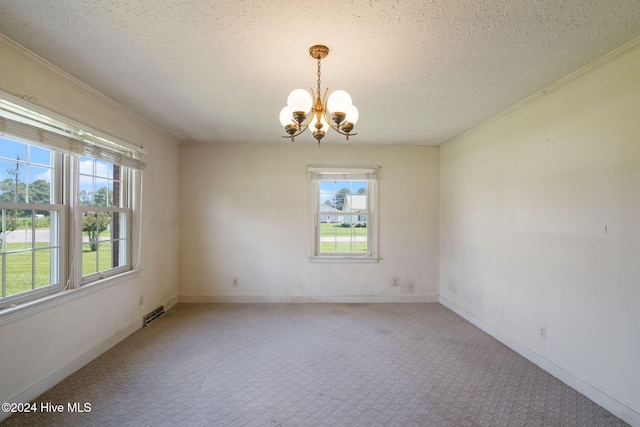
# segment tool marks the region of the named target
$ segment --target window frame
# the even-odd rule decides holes
[[[121,166],[119,184],[122,192],[120,206],[99,206],[94,204],[88,205],[80,204],[80,188],[79,181],[81,176],[89,176],[93,179],[101,178],[94,173],[90,175],[81,172],[79,164],[82,159],[89,156],[76,157],[72,160],[74,164],[74,182],[79,182],[72,193],[74,197],[73,203],[75,207],[74,215],[75,219],[74,225],[76,229],[74,237],[75,257],[81,261],[74,264],[74,275],[79,278],[76,285],[82,286],[98,280],[123,273],[133,268],[132,245],[132,234],[133,215],[131,207],[135,191],[132,184],[133,171],[127,167]],[[121,213],[125,215],[125,229],[124,264],[101,271],[84,275],[83,270],[83,246],[87,243],[83,242],[83,234],[82,227],[85,213],[89,212],[102,213]],[[114,239],[112,235],[108,242],[121,239]],[[105,241],[100,240],[98,245]],[[94,162],[98,159],[91,158]]]
[[[1,219],[1,210],[40,210],[57,211],[57,223],[54,227],[52,220],[50,229],[57,234],[57,242],[58,254],[55,258],[57,275],[57,283],[38,288],[12,295],[2,297],[2,293],[0,291],[0,309],[23,303],[62,291],[65,287],[67,275],[67,234],[66,226],[67,222],[67,218],[65,206],[61,204],[9,203],[0,202],[0,221]],[[6,269],[2,268],[2,277],[0,283],[0,287],[6,282]],[[4,258],[7,254],[0,248],[1,261],[5,266]],[[34,253],[39,250],[32,247],[30,252]],[[34,278],[32,269],[32,287]],[[2,245],[6,244],[3,239]]]
[[[45,148],[53,153],[51,172],[51,203],[1,203],[0,208],[7,209],[31,210],[33,219],[37,210],[57,211],[57,225],[51,224],[51,233],[56,232],[57,238],[57,258],[51,268],[56,269],[58,274],[57,283],[3,297],[0,292],[0,325],[78,297],[78,290],[82,295],[124,282],[125,278],[138,276],[141,267],[139,263],[141,238],[142,174],[146,166],[139,155],[149,154],[144,148],[118,139],[14,96],[0,90],[0,137],[34,147]],[[109,244],[125,239],[123,246],[125,254],[121,265],[94,274],[82,275],[82,212],[87,210],[123,214],[125,225],[125,237],[111,236],[103,241]],[[122,205],[115,207],[82,206],[79,201],[80,179],[79,158],[87,157],[120,166],[122,173],[121,179]],[[34,265],[32,261],[32,289],[34,286]],[[38,251],[32,246],[32,259]],[[5,257],[4,249],[0,247],[0,256]],[[1,274],[6,275],[4,268]],[[53,254],[50,259],[53,264]]]
[[[308,165],[311,187],[311,212],[312,234],[309,260],[313,263],[378,263],[380,259],[378,252],[378,171],[381,166],[352,166]],[[320,230],[321,226],[321,217],[328,214],[320,210],[320,194],[322,181],[367,181],[367,187],[367,227],[367,249],[366,253],[352,252],[339,252],[333,253],[321,252]],[[353,212],[350,216],[360,216],[362,212]]]

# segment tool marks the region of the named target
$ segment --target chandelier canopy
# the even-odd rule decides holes
[[[321,61],[329,54],[329,49],[322,45],[314,45],[309,50],[310,56],[317,60],[317,92],[311,88],[310,92],[302,89],[295,89],[288,95],[287,106],[280,111],[280,121],[288,135],[282,138],[290,138],[293,142],[295,137],[303,133],[307,128],[311,128],[314,137],[319,143],[325,135],[325,129],[330,128],[339,133],[346,136],[347,141],[350,135],[358,135],[351,132],[358,119],[358,110],[352,103],[351,97],[346,91],[338,90],[331,93],[327,99],[328,87],[321,98]]]

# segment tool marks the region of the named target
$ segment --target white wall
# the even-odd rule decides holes
[[[139,118],[86,86],[41,60],[0,35],[0,89],[6,92],[37,97],[37,104],[119,138],[144,145],[149,152],[145,160],[148,166],[144,179],[143,204],[142,271],[138,277],[47,310],[0,326],[0,403],[17,399],[28,401],[63,377],[141,326],[143,315],[159,305],[175,302],[177,295],[178,265],[177,261],[178,221],[178,146],[174,142]],[[144,303],[139,306],[139,297],[143,297]]]
[[[471,133],[441,148],[441,254],[440,291],[443,302],[517,347],[586,394],[636,425],[640,423],[640,50],[637,45],[576,76]],[[546,340],[540,337],[540,328],[546,328]]]
[[[181,184],[180,301],[436,301],[438,293],[438,223],[439,149],[434,147],[369,147],[331,146],[297,142],[281,144],[244,146],[230,145],[186,145],[181,147]],[[382,259],[378,264],[317,264],[309,262],[312,233],[311,224],[310,181],[307,164],[379,165],[379,252]],[[397,287],[392,287],[393,276],[399,279]],[[233,277],[238,278],[238,287],[233,286]]]

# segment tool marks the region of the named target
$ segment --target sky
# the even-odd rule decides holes
[[[364,188],[366,191],[367,182],[363,180],[359,181],[320,181],[320,203],[323,203],[328,200],[334,200],[336,195],[340,190],[345,188],[350,190],[352,194],[358,193],[358,189]]]
[[[47,149],[11,140],[0,136],[0,182],[8,178],[15,179],[15,175],[10,172],[18,170],[18,182],[31,183],[41,179],[51,183],[52,159],[52,151]],[[113,190],[113,165],[104,161],[83,157],[79,162],[80,180],[79,178],[80,191],[84,190],[90,194],[103,187]],[[18,156],[20,165],[16,168],[16,160]]]
[[[20,161],[20,165],[17,169],[19,172],[18,178],[20,182],[27,182],[27,173],[29,176],[29,181],[32,182],[41,179],[51,182],[51,151],[43,148],[32,146],[0,137],[0,182],[8,178],[15,179],[15,175],[8,172],[16,170],[16,159],[19,155]],[[27,169],[27,160],[29,163]]]

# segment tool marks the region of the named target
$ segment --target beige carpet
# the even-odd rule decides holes
[[[390,426],[617,426],[625,423],[439,304],[180,304],[150,326],[143,328],[37,399],[40,403],[90,402],[91,413],[33,414],[11,416],[3,425],[20,426]]]

